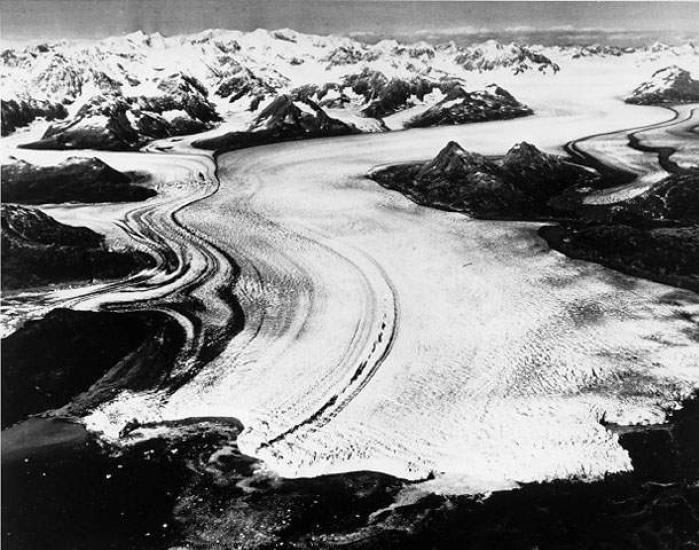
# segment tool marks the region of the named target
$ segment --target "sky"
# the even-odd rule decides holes
[[[649,38],[678,41],[699,36],[699,2],[493,2],[288,0],[0,0],[0,32],[3,40],[44,40],[106,37],[136,31],[159,32],[165,35],[195,32],[209,28],[223,28],[244,30],[288,28],[319,34],[343,34],[370,41],[388,37],[436,41],[458,37],[486,37],[541,38],[543,42],[593,42],[602,37],[606,42],[623,44]]]

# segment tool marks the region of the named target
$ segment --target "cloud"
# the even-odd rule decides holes
[[[615,28],[587,27],[578,27],[568,24],[545,27],[540,27],[529,25],[522,25],[510,26],[499,29],[495,29],[483,26],[468,25],[464,26],[429,29],[421,29],[408,34],[431,37],[463,35],[502,34],[529,34],[554,32],[563,33],[613,33],[634,32],[627,29]]]
[[[346,35],[353,38],[370,37],[376,36],[379,34],[374,31],[354,31],[346,33]]]
[[[520,26],[507,27],[503,29],[503,32],[534,32],[537,30],[535,27],[528,25],[518,25]]]
[[[413,32],[412,34],[427,36],[454,35],[467,34],[481,34],[491,32],[493,31],[486,27],[464,26],[435,29],[421,29]]]

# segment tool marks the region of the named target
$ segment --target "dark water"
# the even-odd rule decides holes
[[[287,0],[147,0],[2,0],[2,39],[96,38],[136,31],[159,32],[166,35],[197,31],[209,28],[228,28],[248,31],[258,28],[273,29],[287,27],[303,32],[326,33],[362,33],[369,40],[390,37],[434,40],[459,36],[533,38],[540,42],[593,42],[597,40],[625,45],[656,38],[674,41],[697,35],[696,22],[699,18],[699,3],[683,2],[446,2]]]

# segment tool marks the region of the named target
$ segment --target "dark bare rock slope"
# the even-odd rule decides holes
[[[260,112],[247,131],[231,132],[217,137],[195,141],[193,145],[200,148],[218,150],[232,150],[284,141],[289,141],[321,137],[327,137],[360,133],[356,127],[331,117],[318,105],[309,99],[295,99],[288,95],[281,95]]]
[[[1,188],[3,200],[7,202],[29,204],[77,202],[89,203],[102,202],[123,202],[144,200],[157,194],[154,190],[132,184],[132,177],[116,170],[97,158],[72,157],[54,166],[38,166],[21,160],[3,165],[1,177]]]
[[[75,227],[63,224],[38,209],[3,203],[1,207],[2,241],[2,288],[8,290],[56,283],[91,280],[98,278],[119,278],[153,264],[151,257],[139,251],[115,251],[107,248],[103,236],[85,227]]]
[[[466,213],[478,218],[495,219],[539,219],[550,215],[552,210],[547,201],[570,186],[596,185],[597,175],[584,168],[573,164],[559,157],[541,152],[533,145],[521,143],[511,148],[503,159],[495,160],[465,150],[455,142],[450,142],[434,159],[425,163],[394,166],[372,173],[371,177],[386,187],[398,190],[406,194],[417,203]]]
[[[481,91],[468,92],[458,85],[448,92],[445,98],[408,122],[406,127],[422,127],[442,125],[452,125],[492,120],[516,118],[533,114],[531,109],[518,101],[507,91],[494,84]]]

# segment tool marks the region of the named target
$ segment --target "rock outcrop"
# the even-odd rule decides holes
[[[544,153],[526,142],[515,145],[501,159],[491,159],[466,150],[451,141],[434,159],[425,163],[392,166],[372,173],[371,177],[383,186],[400,191],[419,204],[467,213],[475,218],[521,220],[556,220],[560,225],[542,227],[538,232],[552,248],[574,258],[596,262],[624,272],[699,291],[699,171],[670,175],[640,195],[611,204],[586,204],[584,197],[603,183],[597,173],[558,156]]]
[[[2,234],[2,286],[5,291],[57,283],[91,280],[98,278],[117,278],[151,265],[153,260],[145,253],[133,251],[114,251],[107,248],[103,236],[85,227],[75,227],[63,224],[38,209],[5,203],[0,205]]]
[[[502,119],[507,119],[529,115],[533,113],[530,108],[516,100],[509,92],[495,85],[491,85],[480,91],[468,92],[459,86],[452,89],[445,98],[408,122],[406,127],[422,127],[442,125],[451,125]]]
[[[699,80],[693,79],[690,72],[675,65],[673,65],[656,71],[649,80],[639,85],[625,100],[628,103],[647,105],[656,104],[697,102],[699,98]]]
[[[66,405],[80,393],[89,390],[93,398],[109,396],[121,388],[137,389],[148,388],[160,381],[167,375],[181,343],[180,327],[172,318],[161,312],[139,312],[123,313],[75,311],[67,309],[54,309],[41,319],[27,322],[15,332],[2,340],[2,428],[6,427],[30,415]]]
[[[384,84],[380,86],[378,90],[374,89],[372,93],[378,96],[366,107],[361,111],[364,116],[375,118],[382,118],[403,109],[408,105],[408,101],[413,97],[421,102],[426,95],[432,92],[436,88],[440,88],[437,82],[417,76],[410,79],[392,78]]]
[[[22,161],[11,162],[3,166],[1,177],[1,188],[3,200],[13,203],[32,204],[75,202],[91,203],[100,202],[115,202],[138,201],[154,196],[156,192],[151,189],[132,184],[132,177],[114,169],[97,158],[88,158],[72,157],[54,166],[41,166]]]
[[[65,118],[68,113],[64,106],[60,103],[53,102],[46,100],[29,99],[4,99],[0,101],[1,111],[0,116],[1,136],[7,136],[18,128],[26,126],[38,118],[43,118],[50,121]]]
[[[226,149],[230,150],[283,141],[288,141],[359,133],[358,129],[352,125],[331,117],[319,106],[310,100],[294,100],[290,95],[281,95],[261,111],[245,132],[231,132],[215,138],[196,141],[192,145],[206,149],[222,150]]]
[[[594,182],[596,176],[582,167],[573,165],[560,158],[542,152],[532,145],[523,142],[514,146],[503,159],[495,160],[465,150],[455,142],[450,142],[434,159],[423,164],[392,167],[373,173],[372,177],[385,186],[403,191],[419,203],[464,212],[479,218],[516,219],[536,219],[550,215],[551,211],[548,201],[565,188]]]
[[[699,172],[671,175],[657,183],[641,195],[609,205],[589,205],[581,204],[573,208],[569,206],[560,225],[543,227],[539,232],[551,247],[575,258],[593,261],[624,272],[657,280],[699,292]]]

